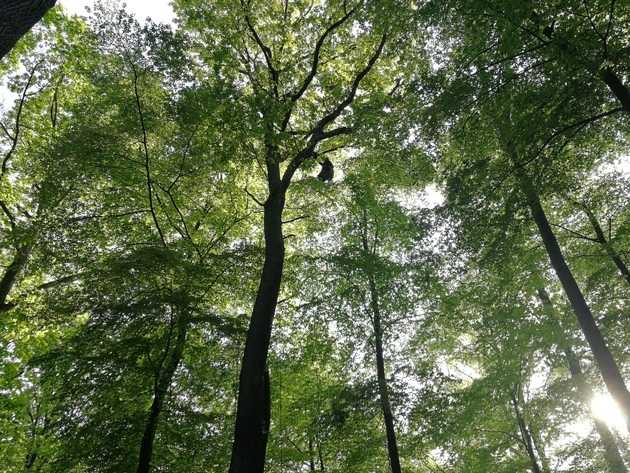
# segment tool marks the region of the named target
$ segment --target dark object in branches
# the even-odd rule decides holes
[[[49,9],[55,5],[56,0],[2,0],[0,7],[0,58],[4,57],[15,45],[20,38],[29,31],[31,27],[37,23]]]
[[[543,33],[548,39],[552,39],[554,33],[555,27],[555,19],[551,24],[547,26],[543,29]]]
[[[333,181],[332,180],[334,176],[334,167],[331,161],[326,157],[321,163],[320,161],[321,169],[317,177],[317,178],[323,182]]]

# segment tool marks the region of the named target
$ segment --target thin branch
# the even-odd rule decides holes
[[[27,96],[27,92],[31,85],[36,71],[41,63],[41,61],[31,69],[26,83],[23,89],[18,105],[15,122],[13,135],[10,135],[3,124],[3,129],[7,135],[11,137],[11,146],[9,150],[5,155],[2,162],[0,174],[0,179],[2,179],[6,173],[8,164],[17,146],[19,137],[22,113]]]
[[[341,18],[329,26],[318,39],[316,43],[313,55],[313,59],[309,73],[307,74],[298,90],[290,95],[291,104],[282,121],[281,129],[285,130],[289,121],[293,110],[293,106],[304,94],[310,85],[317,73],[318,67],[320,60],[321,50],[326,39],[332,32],[348,20],[355,10],[354,8],[349,11]]]
[[[136,104],[143,136],[142,142],[143,146],[145,159],[144,164],[146,175],[146,180],[148,193],[149,205],[153,221],[158,232],[162,243],[165,248],[167,245],[164,236],[158,221],[153,201],[153,197],[152,182],[150,168],[150,160],[148,146],[147,130],[145,125],[138,86],[138,77],[137,70],[133,62],[131,65],[134,77],[134,91]]]
[[[310,217],[309,215],[304,215],[302,216],[296,217],[282,222],[282,224],[288,224],[299,220],[311,218]]]
[[[245,191],[251,199],[255,201],[255,203],[262,207],[264,207],[265,204],[257,199],[253,194],[252,195],[246,187],[245,190]]]
[[[250,20],[249,15],[245,15],[245,21],[249,30],[254,38],[255,41],[263,53],[272,84],[275,96],[278,97],[278,82],[279,74],[277,70],[273,65],[273,61],[272,52],[270,48],[266,46],[255,29]]]
[[[566,231],[572,235],[578,238],[598,243],[600,242],[598,240],[591,237],[589,237],[571,229],[561,224],[557,224],[553,223],[550,222],[551,225],[562,229]]]

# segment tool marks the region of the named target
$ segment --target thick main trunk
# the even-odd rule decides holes
[[[392,473],[401,473],[400,461],[395,431],[393,415],[389,399],[387,383],[385,372],[383,352],[383,343],[380,308],[378,293],[373,274],[368,271],[368,280],[370,291],[370,302],[372,313],[373,328],[375,337],[375,350],[379,395],[384,421],[386,432],[387,446],[390,466]],[[369,248],[366,235],[363,236],[363,248],[365,253],[368,254]]]
[[[608,67],[600,70],[600,76],[603,81],[609,88],[621,104],[625,112],[630,113],[630,90],[612,70],[612,69]]]
[[[630,272],[624,262],[607,239],[601,226],[594,213],[586,206],[582,206],[582,209],[587,216],[596,235],[596,239],[601,246],[602,246],[617,268],[624,279],[630,284]]]
[[[533,473],[543,473],[539,465],[534,449],[532,437],[520,409],[516,393],[512,391],[511,396],[511,401],[514,409],[517,422],[521,436],[522,442],[530,461]]]
[[[56,2],[56,0],[2,0],[0,7],[0,59],[6,55],[15,45],[19,39],[31,29]]]
[[[282,277],[284,258],[284,242],[282,232],[282,214],[284,206],[284,191],[278,190],[271,193],[265,204],[264,215],[265,258],[258,291],[253,310],[247,335],[240,376],[234,440],[229,473],[262,473],[264,469],[266,448],[268,436],[270,417],[269,375],[266,367],[273,320],[277,304]]]
[[[176,337],[175,342],[171,349],[170,339],[166,349],[165,358],[165,363],[159,368],[154,385],[154,394],[152,404],[148,414],[142,439],[139,455],[137,473],[147,473],[151,470],[151,465],[154,441],[160,415],[161,415],[163,405],[174,374],[181,360],[186,340],[187,330],[187,322],[184,318],[180,316],[176,323]]]
[[[630,393],[627,388],[620,371],[599,329],[579,287],[566,263],[564,256],[543,209],[539,198],[527,176],[520,171],[519,175],[522,189],[526,196],[534,220],[537,226],[545,248],[553,268],[575,313],[583,333],[590,347],[608,390],[622,410],[627,423],[630,412]]]
[[[6,311],[12,308],[14,304],[7,303],[7,299],[21,272],[28,261],[31,251],[31,245],[24,245],[18,248],[10,265],[8,266],[0,280],[0,312]]]
[[[585,378],[582,369],[580,361],[570,345],[567,343],[562,329],[555,313],[555,309],[547,292],[544,288],[538,288],[538,295],[548,315],[554,322],[558,335],[558,342],[564,354],[571,377],[576,386],[580,400],[585,410],[590,411],[590,403],[593,398],[593,392],[590,385]],[[591,415],[593,421],[601,443],[604,449],[604,457],[611,473],[627,473],[628,471],[624,463],[616,441],[614,436],[606,424],[595,416]]]

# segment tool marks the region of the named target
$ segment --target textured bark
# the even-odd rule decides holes
[[[5,271],[0,282],[0,312],[4,312],[11,309],[15,304],[7,303],[7,299],[19,276],[23,269],[26,265],[30,256],[31,250],[31,245],[22,245],[17,250],[12,261]]]
[[[375,338],[375,350],[379,395],[386,431],[387,446],[390,466],[392,473],[401,473],[401,468],[393,416],[389,399],[387,381],[385,374],[385,370],[383,352],[383,342],[380,307],[378,293],[374,277],[371,271],[368,270],[367,274],[370,292],[370,304],[372,312],[372,319]],[[370,253],[367,237],[367,223],[364,212],[364,231],[362,239],[363,249],[366,256]]]
[[[262,473],[264,469],[266,448],[269,428],[270,414],[269,374],[266,367],[273,320],[278,300],[282,276],[285,250],[282,229],[282,216],[285,198],[285,190],[275,183],[264,206],[265,258],[259,286],[250,322],[240,374],[235,434],[229,473]],[[277,176],[271,182],[279,183]]]
[[[577,389],[580,400],[585,410],[590,412],[590,403],[594,396],[593,390],[585,378],[581,366],[580,360],[566,340],[561,326],[559,322],[549,295],[544,288],[538,288],[538,295],[548,315],[554,322],[558,336],[558,342],[564,354],[571,377],[574,382]],[[625,465],[618,447],[615,437],[606,424],[601,420],[591,415],[593,421],[601,443],[604,450],[604,457],[611,473],[627,473],[628,471]]]
[[[0,7],[0,59],[9,53],[19,39],[31,29],[56,2],[56,0],[2,0]]]
[[[531,434],[521,412],[515,389],[511,394],[511,400],[521,435],[522,442],[530,461],[533,473],[542,473],[541,467],[539,466],[535,451],[534,450],[533,442]]]
[[[596,235],[596,240],[606,252],[617,268],[622,277],[630,284],[630,272],[624,262],[608,240],[607,240],[602,228],[593,211],[583,204],[581,208],[587,216],[592,227]]]
[[[621,104],[625,112],[630,113],[630,89],[624,85],[618,75],[614,73],[610,67],[600,70],[600,76],[603,81],[609,88]]]
[[[630,412],[630,393],[626,386],[618,366],[613,357],[598,327],[587,303],[565,260],[564,256],[547,218],[538,196],[527,176],[522,171],[519,166],[518,170],[521,187],[526,197],[533,218],[536,224],[552,266],[560,282],[577,318],[583,333],[591,349],[607,389],[623,411],[626,421]]]
[[[159,368],[155,378],[153,401],[147,419],[141,444],[138,463],[137,473],[148,473],[151,468],[152,456],[155,436],[160,416],[162,412],[163,405],[173,378],[173,376],[181,360],[185,344],[187,332],[187,322],[184,317],[180,316],[176,322],[175,344],[171,346],[172,343],[169,337],[162,365]]]

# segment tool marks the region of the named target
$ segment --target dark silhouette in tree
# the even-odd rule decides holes
[[[0,6],[0,59],[9,53],[21,37],[25,34],[43,17],[46,12],[56,4],[56,0],[3,0]]]

